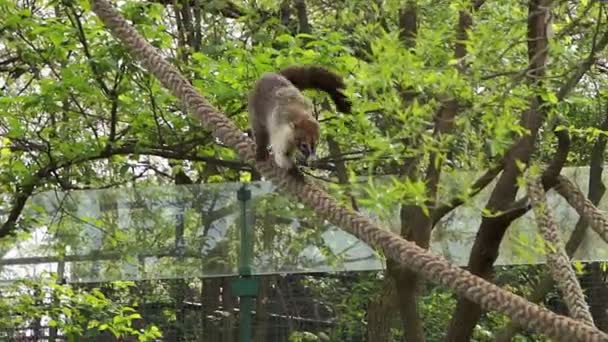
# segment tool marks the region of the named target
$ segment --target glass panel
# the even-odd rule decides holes
[[[474,201],[455,210],[438,223],[433,231],[431,248],[434,253],[442,255],[456,264],[463,266],[467,264],[470,252],[478,229],[481,222],[481,211],[486,203],[495,184],[494,181],[476,197]],[[535,264],[546,262],[542,236],[538,230],[531,209],[525,215],[513,222],[507,231],[500,247],[500,254],[495,264],[500,265]],[[551,190],[547,194],[547,202],[554,219],[561,231],[561,238],[564,243],[568,241],[579,219],[578,213],[555,191]],[[583,261],[597,261],[608,260],[608,245],[589,227],[586,231],[582,242],[572,259]],[[580,188],[586,196],[588,189],[589,167],[569,167],[562,170],[562,175],[567,177]],[[460,172],[450,178],[447,183],[467,182],[469,184],[481,174],[464,173]],[[605,195],[600,202],[598,207],[603,210],[608,209],[608,202]],[[520,189],[517,198],[525,196],[525,190]],[[605,185],[608,180],[608,176],[604,174],[602,179]],[[444,199],[452,196],[443,195]]]
[[[336,227],[317,217],[314,212],[290,197],[276,192],[269,192],[252,200],[250,204],[251,214],[250,220],[256,234],[255,249],[254,271],[258,274],[312,272],[354,271],[375,270],[382,269],[383,265],[373,249],[345,231]]]
[[[3,252],[0,262],[0,282],[33,277],[49,271],[62,273],[67,281],[74,282],[228,276],[237,274],[240,243],[240,208],[237,193],[241,183],[167,186],[41,193],[28,202],[28,212],[35,214],[38,223],[27,238]],[[253,268],[254,274],[380,270],[384,268],[384,263],[371,248],[348,233],[322,220],[290,196],[276,193],[270,182],[247,183],[253,197],[248,203],[248,222],[254,229],[254,249]],[[432,234],[431,250],[460,265],[465,265],[481,219],[480,214],[492,188],[493,183],[472,201],[457,208],[438,223]],[[531,211],[510,227],[501,246],[501,253],[497,265],[525,264],[545,262],[542,246]],[[566,241],[579,217],[557,193],[550,191],[547,196],[549,204]],[[581,246],[574,258],[580,260],[606,260],[608,256],[606,245],[593,231],[588,230]],[[454,190],[475,180],[477,173],[457,172],[443,175],[439,198],[448,199],[454,197]],[[388,229],[399,232],[399,204],[395,203],[381,213],[362,211]],[[584,168],[567,168],[563,173],[572,179],[586,192],[589,169]],[[374,180],[377,187],[390,178],[378,178]],[[607,207],[605,199],[599,208]]]
[[[68,281],[101,281],[123,279],[168,278],[181,277],[188,275],[230,275],[234,273],[234,259],[226,245],[234,244],[238,206],[236,195],[239,184],[215,184],[203,186],[193,185],[110,189],[104,190],[76,191],[68,193],[47,192],[35,197],[31,204],[43,207],[47,215],[45,225],[33,234],[38,237],[32,247],[20,249],[19,257],[32,256],[44,256],[46,260],[56,261],[58,256],[65,255],[65,276]],[[3,259],[14,258],[18,255],[5,255]]]
[[[4,281],[36,276],[46,271],[57,272],[63,266],[63,277],[70,282],[87,282],[146,279],[229,276],[237,274],[240,242],[240,205],[237,199],[237,190],[243,185],[238,183],[189,185],[73,191],[68,193],[48,192],[35,196],[27,208],[38,210],[37,219],[42,225],[33,231],[31,238],[19,243],[0,259],[0,278]],[[255,182],[246,184],[252,192],[249,220],[255,230],[254,270],[256,274],[336,271],[341,270],[368,270],[382,267],[373,250],[346,232],[314,219],[312,212],[293,200],[275,193],[270,182]]]

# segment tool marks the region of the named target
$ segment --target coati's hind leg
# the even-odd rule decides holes
[[[264,161],[268,160],[269,156],[268,148],[269,142],[269,136],[263,129],[255,130],[254,135],[256,143],[256,161]]]

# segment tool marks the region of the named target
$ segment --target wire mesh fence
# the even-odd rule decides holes
[[[354,290],[341,298],[324,295],[322,284],[344,289],[357,287],[374,274],[361,272],[347,272],[338,274],[303,274],[283,276],[259,276],[260,286],[253,313],[253,341],[291,341],[295,334],[311,333],[317,336],[325,336],[333,341],[368,341],[368,327],[365,315],[367,304],[377,289],[372,286],[359,293]],[[129,301],[135,299],[137,311],[142,317],[133,321],[134,328],[142,328],[148,324],[155,324],[163,333],[162,341],[206,341],[229,342],[239,341],[239,299],[231,293],[231,277],[200,279],[201,278],[139,281],[129,289]],[[608,327],[608,316],[606,312],[608,297],[607,273],[603,261],[585,264],[579,278],[597,326],[605,332]],[[0,341],[67,341],[66,335],[60,330],[48,325],[48,320],[41,319],[18,326],[0,328]],[[530,289],[543,273],[545,265],[524,265],[526,266],[504,267],[498,271],[497,282],[521,289]],[[567,310],[558,292],[551,288],[543,302],[548,308],[558,313],[568,315]],[[91,333],[81,341],[137,341],[137,337],[115,338],[110,331]],[[110,297],[112,291],[103,283],[70,284],[75,288],[90,290],[96,288]],[[450,311],[448,307],[433,307],[425,301],[421,312],[437,310]],[[52,298],[35,304],[40,308],[53,305]],[[427,296],[432,290],[449,293],[428,285],[421,296]],[[354,302],[360,297],[360,304],[344,302],[350,296]],[[397,333],[391,341],[404,341]],[[395,326],[399,330],[398,317]],[[355,317],[357,312],[363,316]],[[346,313],[349,317],[340,317]],[[427,315],[436,315],[430,311]]]
[[[135,286],[130,289],[130,299],[135,298],[136,308],[141,317],[133,322],[135,329],[151,323],[159,327],[163,334],[162,341],[206,341],[231,342],[239,340],[239,299],[231,293],[231,284],[232,277],[204,279],[179,279],[144,281],[137,281]],[[311,279],[310,275],[295,275],[293,276],[270,276],[260,277],[260,296],[256,300],[255,310],[251,313],[254,319],[254,341],[288,341],[291,334],[295,332],[327,333],[337,325],[337,318],[331,304],[320,300],[307,288],[305,278]],[[63,341],[67,339],[62,332],[48,325],[48,318],[26,322],[20,326],[0,328],[0,341]],[[137,338],[115,338],[109,330],[83,339],[87,341],[137,341]],[[85,284],[71,284],[72,287],[88,290],[99,288],[101,292],[111,296],[104,283],[87,283]],[[360,331],[343,336],[343,341],[363,341],[365,330],[362,324]],[[39,310],[53,305],[53,298],[34,303]],[[337,278],[352,278],[352,275],[336,275]],[[314,275],[312,277],[323,278],[328,276]]]

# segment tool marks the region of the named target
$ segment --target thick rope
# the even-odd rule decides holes
[[[529,178],[527,182],[528,190],[528,194],[532,204],[537,224],[548,246],[547,261],[550,273],[562,295],[572,317],[592,326],[593,326],[593,319],[587,305],[581,288],[564,247],[564,245],[560,237],[558,227],[551,214],[550,210],[547,205],[545,192],[540,178]]]
[[[155,49],[142,38],[106,0],[91,0],[93,10],[101,19],[109,29],[154,76],[189,108],[211,132],[217,138],[227,145],[233,147],[244,161],[256,166],[263,176],[274,182],[279,189],[292,194],[322,217],[348,231],[366,243],[382,250],[385,256],[394,260],[425,277],[445,286],[468,299],[479,304],[484,310],[495,310],[505,314],[516,322],[533,331],[558,339],[566,338],[570,341],[608,341],[608,335],[598,330],[567,317],[561,316],[532,303],[449,263],[444,259],[430,253],[412,243],[389,231],[381,229],[366,217],[342,206],[320,188],[306,181],[300,181],[288,175],[286,171],[275,167],[272,161],[262,162],[255,162],[255,143],[247,137],[229,120],[210,105],[171,64],[164,60]]]
[[[602,239],[606,242],[608,242],[608,220],[605,215],[605,213],[598,209],[590,200],[585,197],[580,189],[566,177],[559,175],[557,178],[558,183],[554,188],[577,212]]]

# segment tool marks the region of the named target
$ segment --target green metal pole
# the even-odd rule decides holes
[[[252,329],[252,312],[254,308],[254,299],[257,294],[258,283],[256,279],[252,277],[253,242],[253,231],[249,224],[249,215],[248,204],[251,197],[251,192],[244,183],[237,193],[237,198],[240,203],[240,223],[241,239],[239,258],[239,278],[233,281],[233,290],[240,298],[240,316],[239,333],[241,342],[249,342],[253,341]]]
[[[240,202],[241,218],[240,231],[241,238],[239,268],[239,274],[242,276],[250,276],[252,272],[252,265],[253,243],[252,233],[249,227],[248,212],[248,203],[251,198],[251,192],[244,183],[237,193],[237,198]]]

